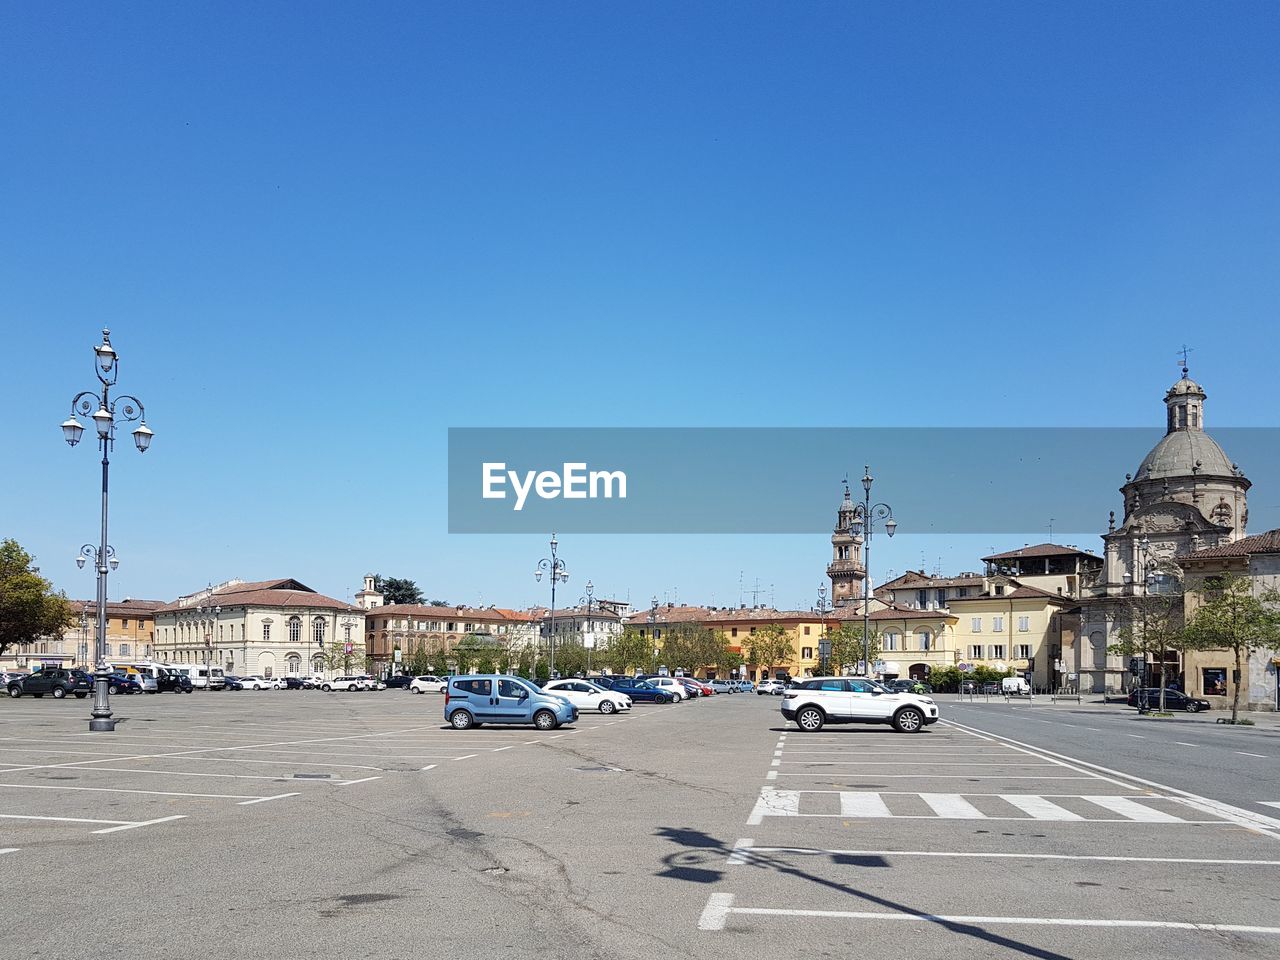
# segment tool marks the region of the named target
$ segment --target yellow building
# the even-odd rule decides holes
[[[883,679],[909,678],[926,681],[932,670],[955,665],[957,649],[954,632],[956,617],[946,609],[918,609],[904,605],[890,604],[871,610],[869,617],[873,636],[879,634],[881,651],[879,661],[872,662],[873,673]],[[861,630],[862,618],[843,612],[849,625]]]
[[[627,618],[626,625],[654,642],[656,648],[661,649],[665,633],[677,626],[686,624],[702,626],[721,633],[730,651],[749,659],[753,635],[772,625],[781,626],[791,640],[791,653],[784,661],[774,664],[745,663],[744,677],[753,680],[784,674],[794,677],[813,676],[819,669],[819,647],[824,621],[815,611],[781,611],[767,607],[721,608],[667,604],[654,611],[640,611]],[[696,676],[710,679],[727,676],[727,671],[706,664],[693,667]],[[827,630],[834,630],[839,624],[835,613],[829,613],[825,621]],[[669,664],[671,668],[688,665]]]
[[[949,608],[956,618],[955,641],[960,663],[985,666],[1001,672],[1011,668],[1021,676],[1030,670],[1036,687],[1055,686],[1055,664],[1062,656],[1064,611],[1075,603],[1071,598],[1020,583],[1011,577],[987,577],[986,589],[979,593],[949,599]]]

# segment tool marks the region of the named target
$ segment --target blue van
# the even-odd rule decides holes
[[[564,698],[545,693],[529,681],[518,676],[491,675],[465,675],[449,677],[444,692],[444,718],[455,729],[461,730],[479,726],[485,722],[507,724],[531,724],[541,730],[550,730],[578,719],[578,710]]]

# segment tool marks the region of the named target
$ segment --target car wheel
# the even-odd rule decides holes
[[[1188,701],[1185,708],[1187,713],[1196,713],[1200,708],[1199,704],[1194,701]]]
[[[8,695],[12,698],[16,699],[22,697],[22,691],[20,687],[16,685],[8,687]]]
[[[459,730],[464,730],[470,728],[474,723],[474,719],[471,713],[464,709],[459,709],[452,714],[450,718],[450,722],[453,728]]]
[[[899,711],[894,717],[893,725],[898,732],[909,733],[914,733],[919,731],[923,728],[924,722],[923,714],[915,708],[906,708]]]
[[[52,691],[53,695],[56,699],[62,699],[66,697],[66,692],[64,688],[59,687],[55,687]]]
[[[410,692],[416,694],[422,694],[424,691],[420,689],[416,688],[410,687]]]
[[[534,714],[533,721],[534,725],[537,729],[545,731],[554,729],[557,725],[557,720],[555,714],[548,710],[539,710]]]
[[[332,685],[325,683],[321,688],[323,692],[332,692]]]
[[[615,713],[617,708],[613,701],[609,700],[605,700],[600,703],[599,709],[601,713],[606,715]]]
[[[800,710],[796,717],[796,723],[803,730],[807,732],[816,732],[822,729],[825,722],[825,717],[821,710],[815,707],[805,707]]]
[[[113,684],[108,685],[108,693],[115,696],[118,692],[118,687]]]

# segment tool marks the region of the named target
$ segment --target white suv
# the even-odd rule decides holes
[[[931,698],[917,694],[893,692],[875,681],[864,678],[820,677],[802,681],[783,693],[781,712],[786,720],[795,722],[803,732],[817,732],[827,723],[858,723],[889,724],[900,732],[915,733],[938,720],[938,707]]]
[[[442,693],[447,685],[446,680],[433,675],[416,676],[409,684],[409,688],[412,693],[419,694],[424,694],[429,692]]]
[[[365,682],[361,677],[355,676],[341,676],[330,680],[326,681],[321,685],[321,689],[325,692],[336,691],[359,691],[367,689]]]

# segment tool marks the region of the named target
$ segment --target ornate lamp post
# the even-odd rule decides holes
[[[864,476],[861,481],[864,491],[864,503],[856,505],[850,528],[855,545],[865,544],[864,567],[866,574],[866,587],[863,598],[863,653],[864,675],[870,676],[869,643],[870,630],[869,626],[870,602],[872,593],[869,556],[874,524],[877,520],[883,521],[884,530],[891,539],[894,535],[897,524],[890,506],[885,503],[871,504],[871,490],[874,479],[869,473],[869,466],[864,466]]]
[[[558,542],[553,532],[550,542],[550,557],[539,560],[536,565],[534,575],[536,581],[540,582],[544,573],[548,574],[550,580],[551,596],[549,635],[549,671],[552,678],[556,678],[555,663],[555,606],[556,586],[558,582],[567,582],[569,577],[563,560],[557,557]]]
[[[100,543],[95,549],[92,545],[83,546],[77,561],[82,567],[85,558],[93,557],[97,573],[97,623],[95,689],[90,730],[96,732],[109,732],[115,729],[108,693],[109,671],[105,662],[107,582],[108,572],[119,564],[107,542],[108,525],[109,453],[113,451],[116,423],[139,421],[139,425],[131,432],[138,452],[147,452],[154,433],[146,426],[144,406],[136,397],[125,395],[113,399],[110,392],[118,377],[119,358],[109,341],[109,330],[103,329],[103,342],[94,348],[96,360],[95,371],[101,388],[79,393],[72,400],[70,417],[61,424],[65,441],[74,448],[85,430],[76,417],[76,412],[90,417],[94,423],[102,458]]]
[[[590,635],[590,642],[586,644],[587,654],[587,674],[591,673],[591,652],[595,642],[594,626],[592,621],[593,585],[589,579],[585,586],[585,596],[579,599],[579,604],[585,604],[587,608],[587,623],[586,630]]]
[[[213,650],[213,629],[221,611],[220,605],[213,605],[203,604],[196,607],[197,611],[202,617],[207,614],[213,617],[213,622],[206,624],[201,621],[207,630],[203,637],[205,666],[206,670],[206,690],[213,691],[211,667]]]
[[[653,658],[653,673],[657,674],[657,660],[659,653],[659,649],[656,644],[657,640],[656,631],[656,619],[659,602],[656,595],[652,597],[650,611],[648,620],[650,628],[650,640],[655,644]]]
[[[827,634],[826,617],[833,607],[827,597],[827,588],[825,582],[818,587],[818,600],[815,608],[821,617],[821,628],[819,644],[819,672],[820,676],[827,676],[829,669],[830,645]]]

